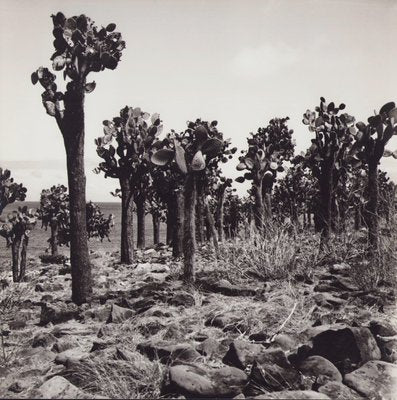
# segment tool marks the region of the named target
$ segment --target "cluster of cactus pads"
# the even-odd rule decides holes
[[[12,253],[12,260],[13,282],[19,282],[24,279],[26,268],[26,254],[29,238],[29,233],[34,227],[37,221],[37,214],[35,211],[24,206],[25,207],[19,207],[18,209],[7,214],[5,221],[0,226],[0,236],[3,236],[6,240],[7,246],[11,247]]]
[[[26,196],[27,189],[21,184],[15,183],[13,178],[11,177],[11,173],[9,170],[0,168],[0,215],[5,207],[10,204],[16,201],[21,201],[25,200]]]

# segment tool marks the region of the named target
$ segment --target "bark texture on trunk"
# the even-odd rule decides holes
[[[51,233],[50,243],[51,251],[51,255],[56,256],[58,255],[58,223],[56,220],[52,220],[50,225]]]
[[[176,196],[176,223],[174,231],[173,248],[173,257],[181,257],[183,249],[184,225],[185,214],[184,206],[184,202],[185,204],[183,189],[177,191]]]
[[[375,254],[378,249],[379,245],[379,237],[378,214],[378,162],[370,162],[368,166],[368,195],[367,212],[368,234],[369,250],[371,254]]]
[[[175,228],[175,221],[176,217],[175,212],[175,198],[170,198],[167,204],[167,212],[166,233],[166,244],[170,246],[171,245],[173,244]]]
[[[209,205],[207,201],[205,201],[205,206],[206,220],[207,220],[211,238],[212,238],[213,244],[215,251],[217,258],[219,254],[219,252],[218,238],[217,231],[215,225],[215,221],[210,209]]]
[[[72,274],[72,300],[78,305],[89,301],[92,296],[92,279],[88,248],[88,239],[86,223],[86,181],[84,165],[84,136],[85,132],[84,123],[84,91],[85,79],[81,82],[72,82],[72,88],[65,93],[65,111],[61,129],[63,134],[67,158],[68,181],[69,191],[71,240],[70,243],[70,254]]]
[[[137,200],[136,204],[137,206],[137,246],[140,250],[145,248],[145,200],[144,196],[140,196]]]
[[[185,213],[184,236],[183,244],[184,258],[184,281],[188,284],[194,283],[195,278],[195,262],[196,240],[195,223],[196,225],[195,217],[195,213],[197,197],[196,186],[196,178],[194,173],[188,173],[186,178],[184,191],[185,205]]]
[[[121,263],[130,264],[133,260],[133,251],[134,247],[133,242],[133,196],[132,192],[128,178],[120,178],[120,184],[122,196],[121,206],[122,210],[121,223]]]
[[[29,238],[24,235],[18,235],[14,240],[11,245],[12,257],[12,268],[13,282],[21,282],[24,280],[26,271],[27,249]]]
[[[332,222],[332,188],[333,176],[332,167],[327,164],[324,168],[322,177],[319,182],[320,190],[320,196],[321,200],[319,204],[319,220],[321,232],[321,238],[320,247],[323,248],[328,242],[330,234]]]
[[[202,189],[200,188],[201,184],[196,184],[197,188],[196,190],[197,194],[196,207],[196,224],[197,228],[196,235],[197,240],[200,244],[204,242],[205,238],[204,234],[205,218],[205,210],[204,197]]]
[[[152,214],[153,232],[153,241],[154,245],[155,245],[159,244],[160,240],[160,222],[159,217],[156,213]]]
[[[264,208],[262,192],[262,181],[260,180],[255,182],[254,183],[254,194],[255,198],[254,209],[254,218],[256,230],[261,234],[264,234]]]
[[[218,236],[219,241],[223,243],[224,237],[224,212],[225,190],[226,188],[222,187],[217,197],[216,220],[216,225]]]

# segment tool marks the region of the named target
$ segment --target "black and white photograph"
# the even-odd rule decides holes
[[[0,399],[234,399],[397,400],[397,0],[0,0]]]

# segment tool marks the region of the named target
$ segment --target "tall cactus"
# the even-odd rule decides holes
[[[368,123],[359,122],[356,124],[357,132],[355,136],[355,142],[352,148],[351,153],[353,160],[356,164],[365,163],[368,167],[368,203],[366,209],[368,228],[369,251],[373,254],[379,249],[379,235],[378,208],[379,198],[378,175],[378,166],[382,156],[392,156],[397,159],[397,150],[393,152],[389,150],[385,149],[385,147],[392,137],[397,134],[397,109],[394,102],[389,102],[382,107],[379,112],[368,118]]]
[[[51,251],[51,255],[55,256],[58,255],[58,242],[59,238],[58,233],[60,229],[64,230],[67,225],[69,225],[69,196],[67,193],[67,188],[63,185],[55,185],[48,189],[43,189],[41,193],[40,202],[40,207],[38,211],[39,218],[42,222],[42,226],[46,229],[50,226],[51,235],[49,241]]]
[[[307,153],[305,163],[311,170],[313,175],[318,181],[320,192],[320,199],[318,211],[318,216],[321,229],[321,249],[327,244],[330,235],[332,224],[332,205],[335,189],[342,174],[346,172],[347,156],[352,145],[353,139],[355,118],[346,113],[338,114],[346,106],[342,103],[337,108],[333,102],[327,103],[323,97],[320,98],[320,106],[316,107],[314,112],[307,110],[303,117],[303,123],[309,127],[309,131],[314,133],[315,137],[312,140],[312,144]]]
[[[174,160],[185,177],[184,190],[185,206],[184,244],[183,242],[184,254],[184,279],[186,283],[190,284],[194,282],[195,278],[195,254],[196,248],[195,225],[195,210],[197,198],[197,180],[201,171],[204,171],[211,159],[221,153],[224,147],[223,134],[216,129],[217,124],[216,120],[211,123],[198,119],[194,122],[188,122],[188,128],[181,134],[180,139],[174,139],[174,149],[166,148],[158,149],[152,154],[151,161],[155,164],[160,166],[166,164]]]
[[[21,184],[16,184],[11,176],[11,172],[7,169],[3,170],[0,166],[0,215],[6,206],[16,201],[21,201],[25,200],[26,196],[27,189]]]
[[[54,71],[63,71],[64,80],[69,79],[65,92],[59,91],[55,82],[56,76],[46,68],[41,67],[36,71],[32,73],[31,79],[33,84],[40,83],[45,90],[42,94],[42,101],[47,113],[55,119],[63,137],[66,153],[70,200],[71,228],[73,232],[70,251],[72,271],[72,300],[77,304],[88,302],[92,295],[92,280],[88,249],[86,223],[86,200],[85,189],[86,183],[84,167],[84,138],[85,126],[84,107],[85,93],[91,93],[96,87],[95,81],[87,83],[87,77],[90,72],[98,72],[107,69],[115,69],[119,63],[125,44],[119,32],[114,32],[116,26],[113,22],[105,27],[97,28],[92,20],[84,15],[67,18],[59,11],[56,15],[52,15],[55,53],[51,57]]]
[[[269,218],[271,215],[271,193],[273,184],[278,172],[283,172],[283,162],[290,159],[293,155],[294,149],[294,143],[292,139],[293,130],[288,129],[287,122],[290,118],[287,117],[283,118],[275,118],[269,121],[269,124],[264,128],[259,128],[256,134],[251,133],[251,137],[247,139],[249,147],[247,151],[242,151],[243,155],[239,157],[240,162],[237,166],[237,171],[249,170],[242,176],[237,178],[236,181],[241,183],[247,180],[251,180],[254,192],[255,202],[254,216],[256,229],[263,234],[265,230],[264,223],[265,216]]]
[[[97,153],[103,160],[95,170],[96,174],[104,171],[105,177],[117,178],[120,184],[122,203],[121,234],[121,263],[131,263],[133,259],[133,205],[134,197],[138,197],[138,206],[145,206],[147,188],[151,170],[150,153],[153,144],[162,130],[160,116],[156,113],[152,115],[142,111],[139,107],[135,108],[126,106],[120,112],[120,116],[116,117],[111,121],[107,120],[103,121],[105,135],[95,140],[97,147]],[[145,223],[140,218],[140,224]],[[143,219],[145,210],[143,208]],[[114,147],[112,143],[118,146]]]
[[[24,206],[17,208],[19,209],[8,214],[4,223],[0,227],[0,236],[2,236],[6,239],[7,247],[11,247],[12,255],[12,266],[13,282],[20,282],[24,280],[26,270],[27,250],[29,239],[29,234],[36,224],[37,218],[36,212]]]

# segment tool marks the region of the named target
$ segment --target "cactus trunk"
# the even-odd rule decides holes
[[[208,223],[209,230],[210,236],[212,239],[216,255],[218,258],[219,252],[218,237],[214,219],[207,201],[206,203],[205,201],[205,207],[206,219]]]
[[[182,190],[178,190],[176,194],[176,202],[177,206],[176,217],[176,223],[174,231],[173,248],[173,257],[179,257],[182,255],[183,247],[184,217],[185,219],[184,212],[184,195]]]
[[[204,243],[205,237],[204,233],[205,219],[205,207],[203,193],[201,185],[196,183],[197,187],[196,215],[196,225],[197,229],[196,234],[197,241],[201,244]]]
[[[196,234],[195,230],[196,226],[195,215],[196,202],[197,198],[196,185],[196,176],[192,173],[188,173],[186,178],[184,191],[185,203],[184,207],[185,213],[184,238],[183,244],[184,258],[184,281],[188,284],[194,283],[195,278],[195,268]]]
[[[255,200],[254,207],[254,216],[255,226],[258,233],[263,234],[264,232],[264,208],[262,192],[262,181],[260,180],[253,183]]]
[[[92,295],[92,282],[91,267],[89,259],[88,246],[88,239],[86,221],[86,182],[84,166],[84,90],[85,80],[82,82],[75,82],[73,88],[67,91],[64,102],[65,106],[65,112],[62,124],[62,130],[67,158],[67,164],[70,210],[70,227],[71,233],[70,250],[70,254],[72,274],[72,301],[79,305],[88,302]]]
[[[121,263],[130,264],[133,260],[133,197],[128,178],[120,179],[120,184],[122,196],[122,205],[121,228]]]
[[[141,194],[137,199],[136,203],[137,207],[137,247],[140,249],[144,249],[145,247],[145,197]]]
[[[374,255],[378,251],[379,245],[379,237],[378,214],[378,162],[373,160],[372,159],[368,166],[368,197],[367,210],[368,236],[369,248],[370,254]]]
[[[11,247],[12,251],[12,266],[13,282],[19,282],[23,281],[25,277],[26,267],[26,261],[28,241],[28,237],[24,235],[23,237],[19,235],[14,240]]]
[[[219,194],[218,194],[216,214],[216,224],[219,242],[223,242],[224,238],[224,207],[225,193],[225,189],[226,188],[222,187]]]
[[[155,245],[159,244],[160,240],[160,223],[159,216],[155,213],[152,214],[153,232],[153,244]]]
[[[167,204],[167,214],[166,233],[166,244],[169,245],[173,244],[175,227],[175,200],[172,196],[172,198],[170,198]]]
[[[51,231],[51,236],[50,240],[51,254],[54,256],[58,255],[58,223],[56,220],[52,220],[54,221],[51,221],[51,227],[50,225]]]
[[[320,249],[324,248],[327,244],[329,239],[331,229],[332,221],[332,192],[333,172],[332,167],[328,162],[324,167],[321,173],[323,173],[319,182],[320,188],[320,193],[319,214],[318,214],[321,232],[321,236]]]

